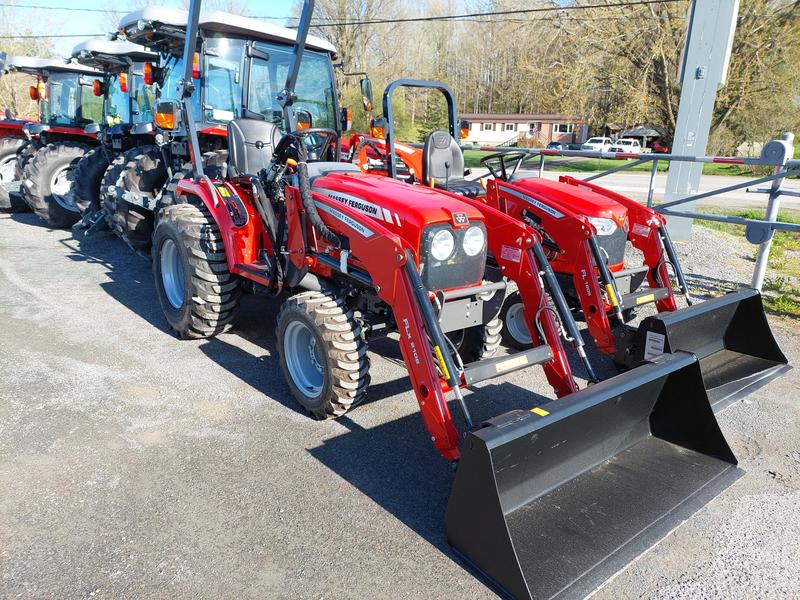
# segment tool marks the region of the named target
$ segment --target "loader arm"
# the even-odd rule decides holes
[[[670,312],[677,309],[676,303],[667,266],[668,257],[660,231],[666,227],[666,218],[636,201],[590,182],[583,181],[570,176],[560,176],[559,182],[587,189],[607,197],[625,207],[628,211],[629,224],[628,239],[634,247],[642,251],[644,258],[644,265],[648,267],[647,280],[651,288],[665,288],[669,291],[667,297],[655,302],[658,312]],[[671,261],[676,274],[680,271],[682,277],[682,271],[675,256]]]
[[[534,215],[543,229],[559,244],[559,251],[573,260],[573,281],[590,334],[601,351],[612,354],[616,351],[615,340],[607,313],[613,306],[603,296],[598,279],[597,266],[592,254],[590,243],[595,234],[594,227],[582,216],[561,205],[555,205],[550,199],[540,196],[529,190],[519,191],[511,184],[492,179],[487,182],[486,204],[519,222],[524,222],[526,214]],[[609,297],[614,298],[617,293],[613,286],[613,281],[603,281],[604,287]]]

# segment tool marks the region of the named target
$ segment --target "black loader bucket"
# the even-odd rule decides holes
[[[467,433],[446,514],[447,539],[457,552],[492,581],[498,591],[510,597],[525,599],[584,597],[740,477],[736,460],[720,430],[703,387],[698,361],[692,354],[682,352],[659,357],[655,361],[535,409],[513,411],[487,421],[482,428]]]
[[[732,402],[745,396],[790,369],[786,358],[775,341],[765,315],[760,292],[749,289],[733,293],[676,311],[645,318],[637,329],[626,332],[621,345],[623,349],[617,361],[630,368],[663,352],[667,353],[681,350],[695,354],[699,360],[706,390],[715,412],[720,411]]]

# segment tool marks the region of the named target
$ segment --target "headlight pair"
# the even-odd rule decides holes
[[[441,229],[432,237],[430,248],[430,252],[434,259],[441,261],[447,260],[453,255],[455,248],[455,239],[452,232],[448,229]],[[472,257],[477,255],[484,249],[485,243],[485,233],[481,228],[473,225],[466,230],[462,239],[462,249],[466,255]]]

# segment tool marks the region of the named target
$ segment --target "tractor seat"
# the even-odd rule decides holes
[[[279,127],[273,123],[264,120],[240,118],[230,121],[227,125],[229,153],[229,162],[232,177],[253,176],[268,166],[274,149],[282,137]]]
[[[446,190],[453,193],[469,197],[476,197],[483,194],[483,189],[478,181],[469,181],[464,178],[464,163],[463,154],[456,141],[448,132],[437,130],[427,135],[424,141],[422,160],[422,184],[429,186],[432,179],[436,188]]]

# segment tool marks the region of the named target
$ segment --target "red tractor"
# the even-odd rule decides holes
[[[39,103],[39,122],[25,124],[23,130],[28,140],[18,151],[16,173],[21,182],[20,193],[27,206],[54,228],[69,227],[80,219],[80,213],[72,195],[70,173],[88,150],[97,144],[96,134],[85,132],[85,126],[102,120],[103,101],[94,94],[95,86],[94,81],[103,74],[92,68],[53,59],[18,57],[10,60],[9,71],[26,73],[36,77],[36,83],[30,87],[30,97]]]
[[[397,336],[425,427],[438,451],[458,468],[446,517],[449,542],[508,595],[523,598],[550,596],[566,588],[593,589],[619,567],[735,479],[740,473],[709,406],[695,357],[680,351],[578,392],[558,336],[557,322],[571,323],[571,314],[546,300],[561,294],[542,251],[540,234],[529,225],[479,201],[361,173],[357,167],[337,160],[339,141],[337,96],[330,61],[332,53],[309,52],[305,45],[314,1],[305,1],[294,50],[288,57],[258,54],[264,24],[229,16],[231,31],[253,48],[242,65],[242,80],[252,81],[258,68],[284,76],[259,79],[267,105],[244,103],[243,114],[227,125],[229,155],[223,168],[206,169],[198,146],[191,58],[197,47],[200,2],[191,2],[184,52],[185,71],[177,81],[180,101],[162,101],[155,119],[186,130],[193,168],[176,181],[172,203],[161,207],[155,219],[152,248],[155,280],[165,319],[180,337],[212,336],[229,325],[243,290],[281,298],[276,334],[280,361],[290,393],[316,418],[339,417],[363,399],[369,386],[369,339],[392,332]],[[541,363],[560,400],[514,411],[474,424],[462,390],[479,382]],[[494,342],[490,328],[508,281],[517,282],[531,325],[547,343],[509,356],[483,358]],[[460,432],[446,402],[454,396],[467,428]],[[297,127],[306,105],[316,109],[309,127]],[[310,105],[302,100],[314,89],[326,103]]]
[[[465,179],[463,152],[455,140],[460,134],[453,93],[442,81],[399,80],[388,84],[383,96],[385,139],[362,139],[382,156],[363,171],[379,173],[383,168],[390,176],[440,190],[442,194],[456,195],[473,204],[488,205],[535,229],[542,237],[542,248],[571,310],[586,322],[588,331],[600,351],[612,357],[619,369],[630,369],[645,360],[677,348],[698,354],[709,394],[716,411],[787,371],[787,361],[771,334],[758,292],[748,290],[693,307],[688,286],[662,215],[630,199],[592,183],[566,176],[555,182],[520,172],[520,166],[530,153],[512,150],[486,156],[481,161],[491,172],[485,183]],[[406,144],[400,153],[395,151],[391,94],[400,87],[431,88],[442,92],[448,105],[450,131],[429,132],[421,148]],[[525,349],[536,343],[527,317],[531,309],[517,292],[507,298],[501,316],[504,323],[503,335],[510,347]],[[625,325],[633,318],[635,309],[646,304],[654,304],[660,315],[646,318],[638,328]],[[629,245],[640,253],[642,264],[626,268],[625,255]],[[678,311],[671,275],[688,306]],[[420,176],[409,178],[406,173],[398,173],[398,161]],[[759,341],[753,344],[742,343],[746,336]]]
[[[31,120],[17,118],[10,109],[6,109],[0,116],[0,210],[9,210],[13,212],[24,210],[26,206],[19,196],[15,173],[16,160],[18,151],[23,145],[26,139],[23,130],[24,125]],[[0,76],[6,74],[10,65],[6,53],[0,51]]]

